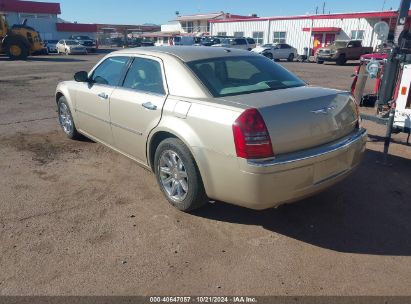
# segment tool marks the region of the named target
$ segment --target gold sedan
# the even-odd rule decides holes
[[[261,55],[235,49],[179,46],[127,49],[109,54],[89,72],[77,72],[74,81],[61,82],[57,87],[56,96],[60,124],[68,137],[75,138],[83,135],[101,143],[134,160],[155,173],[159,186],[169,202],[180,210],[189,211],[202,206],[212,199],[256,209],[274,207],[312,195],[333,185],[344,178],[358,166],[365,149],[366,130],[362,129],[357,106],[353,98],[348,92],[309,86],[284,68]]]

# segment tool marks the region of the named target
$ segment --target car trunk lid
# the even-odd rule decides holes
[[[311,148],[334,141],[347,135],[353,131],[358,121],[356,106],[353,99],[349,93],[336,90],[306,86],[304,87],[292,88],[280,90],[232,96],[222,98],[226,101],[236,104],[241,107],[257,108],[264,120],[271,138],[274,154],[280,154],[287,153]]]

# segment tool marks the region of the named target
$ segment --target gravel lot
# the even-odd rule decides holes
[[[294,295],[411,295],[411,148],[405,145],[405,134],[395,135],[387,165],[383,163],[383,143],[384,127],[365,122],[370,138],[363,164],[349,179],[321,194],[297,203],[266,211],[254,211],[218,202],[192,214],[184,214],[170,207],[162,195],[152,174],[117,153],[90,141],[69,141],[58,128],[53,95],[57,82],[71,78],[75,71],[91,69],[102,54],[83,56],[51,56],[35,57],[26,62],[12,62],[0,57],[0,295]],[[344,89],[349,88],[354,66],[319,65],[306,63],[282,63],[311,84]]]

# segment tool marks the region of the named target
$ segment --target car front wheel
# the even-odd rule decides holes
[[[161,142],[155,152],[154,163],[155,174],[159,185],[162,191],[171,205],[180,210],[186,212],[194,210],[201,207],[207,203],[208,199],[206,195],[201,177],[197,166],[191,153],[181,140],[174,138],[168,138]]]
[[[68,104],[65,97],[63,96],[59,98],[58,103],[58,115],[59,123],[62,129],[68,138],[72,139],[76,139],[80,137],[81,137],[76,128],[73,117]]]

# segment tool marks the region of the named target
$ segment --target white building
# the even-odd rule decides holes
[[[336,40],[358,39],[363,41],[363,45],[375,47],[379,43],[373,30],[374,25],[380,21],[386,21],[390,26],[391,30],[394,30],[397,17],[397,11],[385,11],[383,12],[345,13],[341,14],[313,15],[282,17],[266,17],[247,19],[210,20],[211,26],[211,35],[222,35],[251,37],[255,39],[258,44],[269,43],[286,43],[296,48],[301,55],[305,47],[316,48],[329,44]]]

